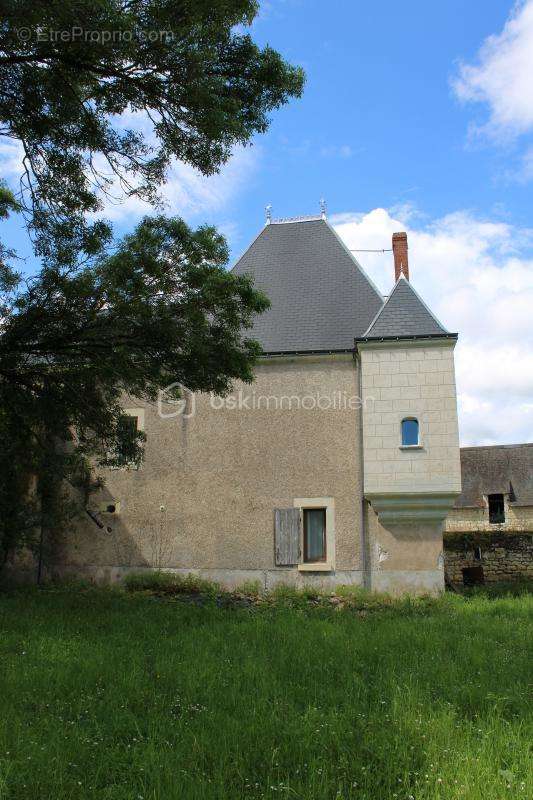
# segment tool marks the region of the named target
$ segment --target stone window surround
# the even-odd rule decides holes
[[[140,431],[144,431],[145,427],[145,409],[140,407],[130,408],[124,408],[124,414],[128,416],[133,416],[137,417],[137,429]]]
[[[326,508],[326,548],[327,562],[298,563],[298,572],[331,572],[335,570],[335,505],[334,498],[330,497],[315,497],[311,498],[295,498],[292,506],[301,510],[308,508]],[[303,541],[301,544],[301,551],[303,554]]]

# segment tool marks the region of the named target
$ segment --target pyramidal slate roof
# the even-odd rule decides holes
[[[271,301],[271,308],[256,318],[249,335],[260,342],[265,353],[353,350],[355,337],[362,336],[383,304],[382,296],[333,229],[323,218],[267,224],[232,270],[235,275],[249,274],[253,277],[256,288],[264,291]]]
[[[449,334],[428,308],[402,273],[389,296],[380,309],[364,334],[363,339],[380,339],[434,336],[455,336],[455,334]]]

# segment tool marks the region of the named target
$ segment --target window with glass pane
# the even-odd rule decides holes
[[[409,418],[402,421],[402,446],[414,446],[419,444],[419,424],[417,420],[413,418]]]
[[[326,508],[320,508],[316,509],[303,509],[304,535],[304,562],[320,562],[326,560]]]

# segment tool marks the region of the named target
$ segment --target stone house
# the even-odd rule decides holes
[[[451,584],[466,584],[533,579],[533,444],[460,448],[462,491],[446,520],[444,539],[445,567],[446,576]]]
[[[445,518],[462,492],[454,365],[456,334],[447,332],[410,284],[406,233],[393,234],[394,280],[389,296],[384,298],[324,217],[269,221],[234,267],[236,274],[249,273],[271,299],[271,308],[257,319],[251,333],[264,348],[253,385],[237,385],[229,398],[184,394],[184,403],[147,405],[129,399],[124,410],[146,434],[145,460],[140,467],[107,471],[105,489],[92,499],[89,516],[56,545],[48,567],[53,575],[77,574],[99,580],[116,580],[132,569],[159,568],[196,573],[230,586],[258,580],[266,588],[282,583],[322,585],[355,584],[391,592],[440,592],[444,586],[442,530]]]

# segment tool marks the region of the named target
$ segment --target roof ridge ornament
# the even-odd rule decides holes
[[[271,223],[272,221],[272,206],[271,204],[267,204],[265,208],[266,217],[265,224],[267,225]]]
[[[322,219],[326,221],[326,210],[327,212],[326,206],[326,202],[324,198],[320,198],[320,214]]]
[[[282,224],[302,222],[311,221],[318,221],[324,218],[320,215],[310,215],[308,216],[302,216],[282,218],[270,219],[271,224]]]

